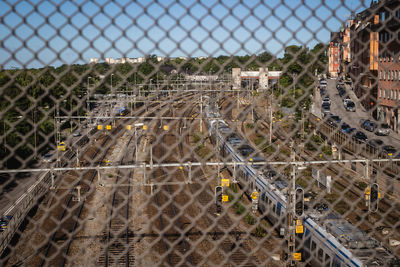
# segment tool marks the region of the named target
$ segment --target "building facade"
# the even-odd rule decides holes
[[[374,118],[383,122],[387,122],[393,130],[397,131],[399,122],[398,113],[398,107],[400,102],[399,91],[400,91],[399,74],[400,28],[400,1],[396,0],[383,0],[376,2],[372,1],[370,7],[354,16],[354,19],[349,21],[346,29],[349,29],[350,41],[350,54],[345,71],[349,73],[352,79],[355,94],[360,100],[365,109],[371,112]],[[342,46],[344,52],[345,46],[345,42],[343,37]],[[345,53],[343,53],[342,62],[345,62]]]
[[[329,62],[329,73],[331,77],[338,77],[339,73],[340,73],[341,55],[341,33],[339,32],[332,32],[331,35],[328,52]]]

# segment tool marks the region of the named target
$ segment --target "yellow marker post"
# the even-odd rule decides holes
[[[164,131],[168,131],[169,129],[169,125],[164,125],[163,127]]]
[[[145,130],[147,130],[147,125],[143,125],[142,129]]]
[[[302,224],[301,220],[296,220],[296,225],[302,225]]]
[[[222,202],[228,202],[229,200],[229,199],[228,195],[222,195]]]
[[[100,130],[104,129],[103,128],[103,126],[101,125],[97,125],[97,129]]]
[[[132,126],[131,125],[127,125],[126,128],[127,130],[131,130]]]
[[[181,170],[183,170],[183,167],[181,166],[178,168]]]
[[[107,130],[111,130],[112,126],[111,128],[111,125],[106,125],[106,128]]]
[[[294,260],[301,261],[301,253],[293,253],[292,256]]]
[[[251,198],[255,200],[256,199],[258,198],[259,194],[257,191],[253,191],[251,195]]]
[[[228,179],[221,179],[221,186],[225,186],[229,187],[229,184],[230,180]]]

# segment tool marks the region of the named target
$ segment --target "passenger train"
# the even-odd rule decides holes
[[[312,266],[400,266],[400,261],[377,241],[333,212],[327,212],[323,214],[308,213],[303,218],[304,234],[297,236],[296,246],[301,248],[296,250],[301,253],[304,264]],[[287,178],[282,175],[278,175],[274,169],[266,164],[252,164],[256,162],[266,162],[267,160],[257,154],[256,150],[249,145],[244,138],[238,136],[221,117],[217,105],[210,101],[205,108],[207,117],[206,121],[209,129],[210,139],[216,144],[225,162],[244,162],[249,163],[234,166],[228,165],[231,171],[237,179],[244,191],[250,193],[254,190],[258,190],[260,197],[259,210],[270,220],[281,234],[285,234],[287,216],[286,212],[287,200]]]

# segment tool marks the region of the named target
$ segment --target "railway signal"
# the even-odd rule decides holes
[[[222,203],[223,187],[221,186],[216,186],[215,189],[216,208],[216,214],[220,214],[222,210]]]
[[[378,210],[379,194],[379,186],[377,183],[373,183],[375,184],[372,184],[370,190],[369,205],[369,209],[371,212],[375,212]]]
[[[304,211],[304,190],[301,188],[297,188],[295,194],[295,214],[299,217],[301,217],[303,215]]]

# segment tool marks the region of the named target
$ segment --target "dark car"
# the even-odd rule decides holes
[[[382,147],[382,153],[386,156],[393,156],[397,151],[395,147],[394,149],[394,147],[390,145],[386,145]]]
[[[347,133],[348,130],[351,129],[350,125],[348,125],[348,124],[344,122],[341,126],[341,129],[342,133]]]
[[[340,123],[341,122],[341,118],[339,116],[335,115],[332,115],[329,117],[337,123]]]
[[[358,132],[354,133],[353,137],[357,140],[362,142],[366,142],[368,139],[366,135],[362,132],[360,131],[356,131]]]
[[[6,215],[8,216],[1,217],[0,220],[0,231],[3,231],[7,229],[9,222],[10,221],[12,217],[11,215]]]
[[[338,90],[339,94],[341,97],[346,96],[346,92],[344,88],[343,90],[342,88]]]
[[[361,125],[361,127],[368,131],[373,132],[374,132],[377,126],[375,123],[369,120],[364,121]]]
[[[345,107],[346,111],[348,111],[355,112],[356,110],[355,103],[351,101],[347,101],[349,102],[346,102]]]
[[[383,141],[379,139],[370,139],[372,140],[368,141],[368,144],[373,147],[378,148],[382,146],[383,145]]]

